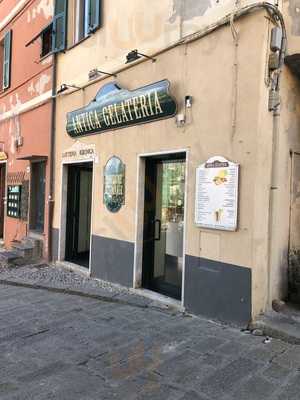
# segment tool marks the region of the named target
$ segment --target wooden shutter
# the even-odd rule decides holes
[[[89,12],[88,25],[88,29],[89,33],[93,32],[94,31],[99,27],[100,27],[101,21],[101,14],[102,8],[101,10],[102,1],[100,0],[88,0],[89,2],[89,6],[88,8]]]
[[[11,75],[11,57],[12,37],[12,31],[10,30],[5,34],[3,44],[3,51],[4,49],[3,58],[3,89],[6,89],[10,87]]]
[[[64,50],[66,46],[67,14],[67,0],[55,0],[55,11],[53,21],[53,27],[52,48],[53,52],[58,52]]]

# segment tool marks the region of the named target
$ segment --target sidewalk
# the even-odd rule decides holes
[[[294,306],[295,305],[286,304],[280,312],[270,311],[257,319],[251,324],[250,328],[262,330],[265,335],[280,339],[289,343],[294,344],[300,345],[300,307]]]
[[[104,301],[131,305],[142,308],[152,307],[165,308],[178,313],[178,310],[170,305],[159,304],[158,302],[138,294],[133,293],[133,291],[121,286],[89,277],[81,273],[56,264],[45,264],[20,266],[18,267],[0,267],[0,284],[26,287],[36,289],[41,289],[92,298]]]

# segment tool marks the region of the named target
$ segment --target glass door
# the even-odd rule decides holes
[[[144,286],[161,293],[177,299],[181,299],[182,279],[183,253],[184,211],[185,183],[185,159],[169,159],[151,160],[146,167],[145,215],[144,238],[143,276]]]
[[[0,239],[3,239],[4,233],[4,207],[6,184],[5,179],[6,181],[6,164],[4,163],[0,165]]]

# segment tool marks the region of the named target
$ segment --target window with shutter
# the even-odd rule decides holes
[[[74,5],[74,19],[75,23],[74,28],[74,44],[80,41],[88,36],[100,27],[101,19],[101,8],[102,0],[74,0],[73,7]]]
[[[88,0],[89,2],[89,14],[88,18],[89,32],[93,32],[94,31],[100,26],[101,14],[101,0]]]
[[[42,31],[40,35],[41,35],[41,57],[45,57],[45,56],[50,54],[52,50],[52,38],[53,24],[51,23]]]
[[[64,50],[66,46],[66,27],[67,15],[66,17],[67,9],[67,0],[56,0],[55,5],[55,11],[53,19],[53,27],[52,48],[53,52],[58,52]]]
[[[3,72],[2,89],[6,89],[10,87],[11,73],[11,55],[12,35],[12,31],[10,30],[5,34],[3,42]]]

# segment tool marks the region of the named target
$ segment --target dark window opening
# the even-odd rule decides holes
[[[41,34],[41,57],[43,57],[51,53],[52,51],[52,31],[53,27],[52,23],[46,28],[45,28]]]

